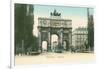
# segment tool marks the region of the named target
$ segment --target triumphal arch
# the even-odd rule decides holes
[[[72,20],[68,19],[65,19],[61,18],[61,13],[58,13],[55,9],[54,11],[50,13],[50,17],[48,18],[42,17],[38,17],[38,25],[39,35],[38,33],[39,41],[39,48],[42,52],[42,41],[47,41],[47,51],[52,51],[51,46],[51,36],[52,34],[56,34],[58,37],[58,47],[57,45],[58,48],[56,49],[60,50],[64,51],[62,50],[68,51],[70,46],[71,46],[72,42]]]

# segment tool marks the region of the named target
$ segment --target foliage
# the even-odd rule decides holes
[[[15,7],[14,11],[15,13],[14,17],[15,16],[14,20],[15,18],[15,26],[14,24],[15,28],[14,30],[16,31],[14,32],[15,38],[15,52],[16,54],[21,53],[27,54],[25,53],[27,53],[27,49],[30,48],[37,48],[36,45],[37,41],[37,37],[34,36],[32,32],[33,32],[34,17],[33,12],[34,10],[33,5],[25,4],[15,4],[14,8]]]

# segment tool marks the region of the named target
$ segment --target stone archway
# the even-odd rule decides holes
[[[42,51],[45,52],[47,51],[47,41],[42,41]]]
[[[67,49],[69,49],[69,46],[73,45],[71,44],[72,42],[72,25],[71,24],[72,20],[63,19],[62,20],[61,15],[57,15],[56,14],[56,12],[55,12],[53,13],[52,13],[51,17],[49,18],[39,17],[38,20],[38,26],[39,24],[38,28],[39,32],[38,36],[39,40],[39,51],[40,49],[42,53],[42,48],[41,44],[42,46],[42,41],[45,40],[48,42],[47,45],[47,50],[48,52],[51,51],[51,35],[53,34],[57,34],[59,36],[58,41],[58,48],[61,50],[63,50],[63,41],[67,41],[66,44],[67,46],[68,44]],[[53,14],[54,14],[55,14],[54,16]],[[57,13],[58,14],[58,11]]]
[[[64,40],[63,43],[63,49],[66,51],[70,50],[69,49],[69,44],[68,40]]]
[[[65,40],[64,42],[63,40],[63,47],[65,51],[66,49],[66,45],[67,45]]]
[[[58,46],[58,42],[59,36],[56,34],[52,34],[51,37],[51,50],[53,53]]]

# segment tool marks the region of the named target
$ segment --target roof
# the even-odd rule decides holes
[[[76,35],[81,34],[88,34],[88,32],[87,28],[83,27],[78,27],[80,28],[76,28],[73,32],[72,34],[75,35],[73,34],[78,34]]]

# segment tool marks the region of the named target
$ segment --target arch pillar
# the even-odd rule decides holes
[[[48,44],[47,51],[51,51],[51,34],[49,30],[48,35]]]
[[[58,31],[59,35],[59,41],[58,39],[59,44],[59,48],[62,52],[63,48],[63,29],[60,29],[59,33]]]
[[[42,45],[41,36],[41,32],[40,30],[38,36],[39,36],[38,40],[39,38],[39,52],[42,52]]]

